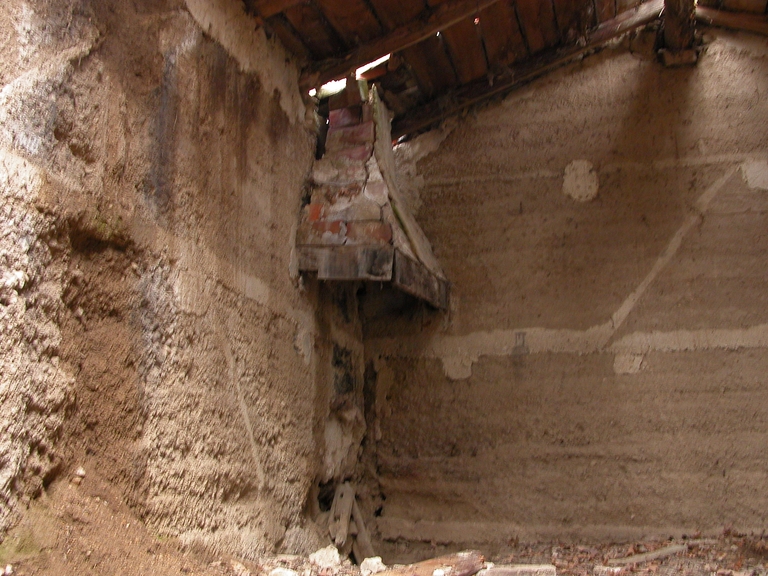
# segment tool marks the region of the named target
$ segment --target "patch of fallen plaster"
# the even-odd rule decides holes
[[[619,375],[628,374],[635,374],[640,371],[644,358],[643,354],[632,354],[620,353],[615,355],[613,367],[615,373]]]
[[[461,336],[444,336],[435,338],[425,347],[420,338],[408,339],[383,339],[370,342],[370,350],[382,356],[429,357],[441,359],[445,376],[453,380],[468,379],[472,373],[472,364],[482,356],[510,356],[525,353],[566,353],[585,354],[606,351],[617,351],[621,357],[614,366],[618,373],[634,373],[642,367],[642,355],[651,350],[635,343],[633,348],[625,349],[628,336],[608,348],[609,343],[647,290],[678,252],[686,235],[694,228],[717,194],[733,176],[736,169],[731,168],[704,191],[694,204],[698,212],[689,214],[638,287],[630,293],[607,322],[584,330],[552,329],[537,327],[514,330],[481,331]],[[685,331],[669,336],[658,336],[666,346],[673,346],[677,340],[684,341],[687,350],[705,348],[768,347],[768,339],[763,340],[762,330],[757,334],[726,331],[722,333],[715,330],[705,334],[695,334]],[[648,340],[639,336],[641,344]]]
[[[451,380],[462,380],[470,378],[472,374],[472,369],[473,363],[477,361],[479,357],[472,357],[465,355],[453,355],[449,356],[443,356],[442,361],[444,374]]]
[[[303,122],[306,111],[298,84],[298,71],[292,59],[283,47],[276,41],[267,39],[262,27],[258,26],[257,21],[245,12],[243,2],[236,0],[186,0],[187,8],[203,31],[219,42],[238,63],[244,72],[257,74],[267,93],[278,92],[281,106],[291,122]]]
[[[458,119],[448,119],[438,128],[425,133],[412,140],[405,142],[394,147],[394,153],[397,169],[397,178],[400,192],[408,208],[415,217],[422,205],[421,196],[421,191],[425,184],[425,180],[418,169],[419,162],[438,150],[443,141],[451,134],[458,124]]]
[[[563,183],[563,193],[577,201],[582,202],[586,202],[592,200],[597,197],[599,188],[599,180],[598,175],[591,162],[584,160],[573,160],[565,169]]]
[[[741,165],[741,170],[742,176],[750,189],[768,190],[768,161],[752,161],[746,162]]]
[[[311,332],[302,326],[299,326],[296,333],[294,341],[294,347],[303,359],[304,363],[308,366],[311,362],[313,345]]]

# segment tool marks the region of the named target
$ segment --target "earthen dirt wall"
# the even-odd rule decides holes
[[[378,461],[384,502],[378,527],[385,542],[402,538],[436,544],[506,543],[515,538],[613,538],[719,531],[729,525],[745,530],[765,528],[768,480],[764,442],[768,429],[768,292],[768,118],[766,114],[768,47],[764,38],[720,32],[707,36],[708,45],[697,66],[665,70],[651,54],[652,30],[562,69],[461,120],[434,152],[417,163],[420,185],[418,218],[453,286],[450,314],[429,322],[371,323],[365,348],[377,371]]]
[[[348,448],[354,461],[363,423],[335,445],[336,457],[325,462],[326,424],[334,396],[333,350],[347,351],[347,371],[362,367],[362,345],[353,294],[326,292],[292,274],[292,239],[304,182],[314,156],[314,133],[297,86],[297,71],[290,58],[246,17],[240,2],[88,2],[13,0],[0,6],[3,57],[0,67],[0,202],[2,270],[0,368],[0,530],[6,530],[49,482],[67,478],[78,465],[120,487],[130,503],[155,531],[249,557],[263,550],[313,551],[320,541],[303,514],[312,485],[325,473],[342,475]]]

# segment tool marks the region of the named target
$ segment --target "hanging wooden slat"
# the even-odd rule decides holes
[[[552,4],[547,0],[517,0],[517,8],[523,34],[527,40],[531,53],[534,54],[557,44],[560,39],[555,24],[555,18]]]
[[[482,11],[479,16],[480,21],[479,25],[481,32],[489,64],[492,70],[497,67],[519,60],[528,56],[524,40],[520,32],[515,11],[507,0],[493,5]]]

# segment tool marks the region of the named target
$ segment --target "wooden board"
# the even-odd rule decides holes
[[[491,70],[505,64],[514,62],[529,56],[528,51],[521,33],[514,8],[509,1],[503,1],[495,4],[481,11],[479,24],[488,60]]]
[[[616,4],[615,0],[595,0],[595,4],[596,16],[599,24],[615,17],[616,13]]]
[[[305,3],[284,10],[285,17],[301,38],[311,53],[312,59],[317,60],[328,58],[346,49],[338,38],[330,31],[323,15],[314,5]]]
[[[310,57],[310,51],[284,16],[280,14],[267,20],[266,24],[269,29],[277,35],[284,47],[300,59],[305,60]]]
[[[404,255],[401,251],[395,249],[395,256],[393,284],[403,291],[428,302],[437,308],[444,309],[448,308],[449,294],[449,286],[448,282],[435,276],[421,264]]]
[[[554,5],[557,24],[560,37],[564,43],[571,43],[586,36],[587,30],[595,26],[597,23],[595,16],[595,4],[581,0],[554,0]]]
[[[531,55],[558,44],[559,36],[556,26],[553,6],[549,0],[518,0],[517,9],[523,34],[527,42]]]
[[[327,20],[348,46],[352,47],[365,43],[383,34],[382,28],[375,16],[368,8],[363,0],[324,0],[316,2]]]
[[[344,281],[365,280],[388,281],[392,279],[394,256],[394,249],[390,246],[379,246],[375,247],[365,246],[334,246],[317,248],[303,247],[298,247],[299,261],[299,270],[304,271],[316,271],[320,280],[340,280]]]
[[[401,52],[402,57],[412,69],[423,94],[427,97],[431,97],[437,93],[448,88],[457,82],[452,65],[445,51],[444,39],[431,37],[422,42]]]
[[[376,13],[380,22],[390,31],[418,17],[424,10],[424,6],[423,2],[410,0],[368,0],[368,1]]]
[[[478,21],[478,25],[474,25],[474,18],[468,18],[446,29],[442,33],[445,37],[446,44],[460,83],[464,84],[486,75],[488,69]]]

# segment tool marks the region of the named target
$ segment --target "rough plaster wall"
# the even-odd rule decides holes
[[[768,191],[757,185],[768,158],[768,44],[764,38],[718,32],[696,68],[664,69],[650,56],[648,35],[570,66],[465,119],[418,167],[424,178],[419,219],[453,285],[451,315],[420,326],[382,321],[368,326],[366,349],[377,369],[378,461],[385,504],[378,526],[384,540],[408,539],[436,543],[504,542],[511,537],[628,537],[696,530],[715,531],[730,523],[745,530],[766,527],[768,477],[764,441],[768,428],[768,297]],[[393,545],[386,550],[393,557],[403,550]]]
[[[160,532],[247,556],[282,545],[288,551],[310,552],[319,541],[302,514],[314,479],[321,476],[326,419],[333,419],[333,346],[352,349],[356,365],[363,366],[357,314],[343,314],[334,295],[289,277],[292,235],[303,181],[312,161],[314,141],[305,124],[300,96],[280,92],[295,87],[296,73],[280,48],[252,38],[252,28],[221,30],[223,3],[181,2],[11,1],[0,5],[3,57],[0,67],[0,176],[2,236],[0,439],[0,534],[23,510],[23,502],[63,472],[78,465],[119,485],[135,508]],[[276,61],[282,62],[282,78],[270,77]],[[208,18],[205,35],[194,17]],[[229,34],[219,45],[215,34]],[[335,473],[349,474],[340,463]],[[249,62],[236,59],[249,52]]]

